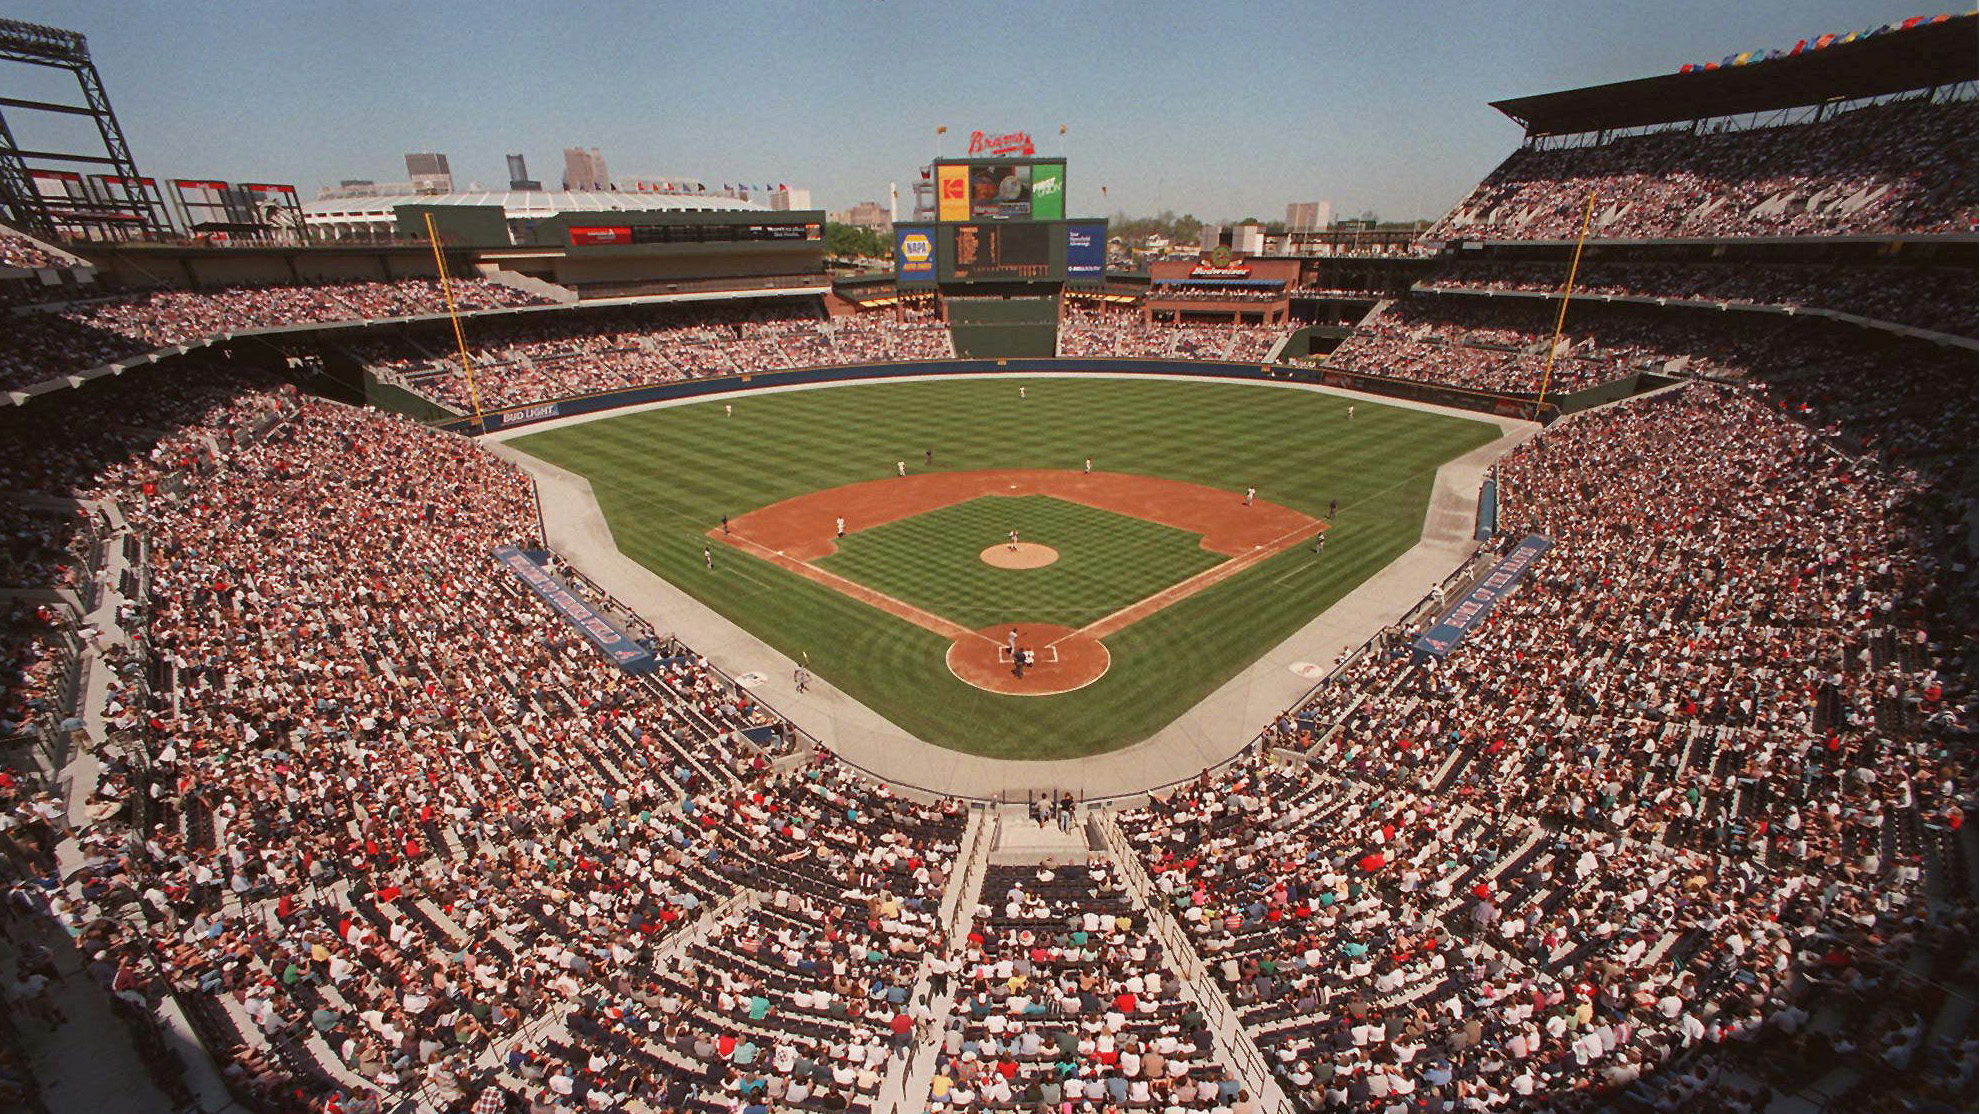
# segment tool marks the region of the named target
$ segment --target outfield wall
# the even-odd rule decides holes
[[[1110,359],[957,359],[790,369],[669,382],[485,412],[483,432],[496,432],[556,419],[667,400],[716,396],[759,388],[949,374],[1027,373],[1057,375],[1124,373],[1331,385],[1496,415],[1529,418],[1534,405],[1527,399],[1469,391],[1413,381],[1341,373],[1330,369],[1259,363],[1114,358]],[[473,418],[462,417],[435,423],[440,428],[463,433],[475,432]]]

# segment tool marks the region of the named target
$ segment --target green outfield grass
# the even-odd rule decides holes
[[[1041,495],[1014,497],[983,497],[849,535],[839,542],[839,552],[815,564],[972,629],[1003,623],[1030,621],[1078,628],[1228,559],[1201,547],[1201,536],[1170,527]],[[1061,556],[1054,564],[1039,569],[1003,569],[984,563],[980,551],[1004,538],[1016,528],[1022,540],[1052,546]]]
[[[512,445],[589,478],[621,550],[790,656],[808,652],[814,671],[922,739],[973,753],[1016,758],[1064,758],[1110,750],[1150,735],[1416,542],[1438,465],[1497,437],[1491,424],[1359,401],[1352,422],[1342,398],[1235,382],[1023,378],[1027,399],[1013,379],[867,384],[716,400],[604,419],[520,438]],[[1324,519],[1330,498],[1340,502],[1323,558],[1296,547],[1107,638],[1113,666],[1099,681],[1075,692],[1049,697],[1007,697],[980,691],[952,677],[944,663],[945,639],[740,552],[723,552],[714,573],[702,567],[703,534],[720,520],[808,492],[890,476],[898,459],[917,472],[929,448],[939,472],[1021,467],[1078,469],[1089,455],[1096,469],[1159,476],[1238,492],[1255,482],[1260,497]],[[1009,527],[982,542],[972,533],[968,559]]]

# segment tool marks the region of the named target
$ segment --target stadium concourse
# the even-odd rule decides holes
[[[351,364],[449,410],[463,400],[431,336],[369,321],[432,309],[428,280],[91,291],[17,275],[75,268],[58,247],[0,234],[12,325],[0,340],[8,407],[0,479],[10,510],[4,724],[9,1019],[0,1028],[0,1094],[29,1109],[447,1110],[1224,1112],[1971,1109],[1975,1076],[1975,440],[1971,293],[1976,161],[1970,81],[1793,122],[1528,143],[1431,231],[1485,247],[1438,256],[1431,277],[1369,315],[1312,377],[1480,395],[1543,414],[1494,450],[1495,531],[1479,545],[1433,510],[1426,540],[1448,582],[1412,575],[1320,684],[1183,753],[1190,776],[1155,793],[1004,808],[875,779],[845,724],[737,681],[748,648],[702,641],[683,612],[643,609],[604,552],[563,544],[580,508],[485,441],[324,396],[274,338],[70,384],[75,373],[241,328],[311,322]],[[939,324],[838,314],[816,297],[552,309],[494,279],[468,284],[485,392],[502,405],[772,368],[925,360],[946,353]],[[1064,319],[1061,353],[1259,361],[1285,340],[1283,327],[1154,324],[1128,307]],[[1594,191],[1605,248],[1554,347],[1559,243]],[[1513,559],[1527,571],[1458,641],[1418,640],[1455,598]],[[557,606],[611,616],[651,671],[620,669]],[[1626,386],[1559,417],[1531,398],[1550,374],[1565,393]],[[517,554],[571,594],[532,591],[498,554]]]

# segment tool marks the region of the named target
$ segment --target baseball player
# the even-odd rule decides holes
[[[905,464],[904,460],[897,460],[897,475],[904,478],[905,476]]]
[[[933,453],[932,448],[925,450],[925,466],[932,467],[933,457]]]
[[[836,536],[842,539],[845,535],[845,519],[839,516],[836,520]]]
[[[732,416],[733,410],[732,404],[725,403],[725,417]]]
[[[1020,398],[1022,399],[1026,397],[1026,388],[1022,386],[1020,388]]]
[[[704,545],[704,561],[706,566],[709,571],[713,570],[712,551],[707,545]]]
[[[725,513],[721,519],[722,532],[726,535],[731,534],[729,518]]]
[[[1093,462],[1091,457],[1086,457],[1084,463],[1084,470],[1085,474],[1090,475],[1093,467]]]
[[[1253,505],[1255,498],[1256,490],[1255,486],[1248,486],[1243,501],[1245,506],[1249,506]]]
[[[1013,529],[1009,531],[1007,548],[1013,552],[1017,551],[1019,543],[1018,540],[1018,531]]]
[[[1325,531],[1315,535],[1313,543],[1312,552],[1317,556],[1323,552],[1325,541]]]
[[[1338,498],[1330,498],[1327,518],[1330,520],[1334,519],[1338,506]]]
[[[1014,658],[1017,656],[1018,628],[1014,627],[1010,629],[1008,636],[1008,647]]]
[[[1353,420],[1355,411],[1355,405],[1350,405],[1347,410],[1347,417],[1350,422]]]

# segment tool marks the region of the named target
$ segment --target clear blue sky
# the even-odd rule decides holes
[[[906,185],[934,148],[934,127],[949,126],[944,153],[956,154],[969,130],[1029,130],[1048,154],[1067,124],[1071,212],[1186,210],[1206,219],[1281,216],[1286,201],[1329,198],[1344,215],[1372,209],[1389,218],[1439,215],[1516,145],[1519,129],[1486,106],[1493,99],[1673,71],[1683,64],[1929,13],[1914,0],[1757,0],[1376,2],[1128,3],[841,0],[659,3],[535,0],[527,4],[334,0],[217,3],[185,0],[11,0],[0,13],[85,33],[142,170],[149,175],[296,182],[306,195],[342,177],[404,180],[404,151],[446,152],[458,183],[506,184],[504,152],[526,153],[533,176],[555,184],[565,145],[599,146],[613,173],[807,185],[820,208],[885,197],[890,179]],[[30,129],[24,113],[9,112],[23,146],[61,126]]]

